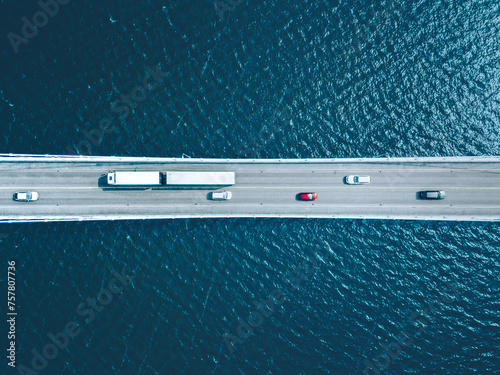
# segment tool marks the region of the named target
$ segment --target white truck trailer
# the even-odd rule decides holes
[[[165,185],[172,185],[176,186],[181,185],[204,185],[208,186],[225,185],[235,185],[235,172],[196,172],[174,171],[167,171],[165,174]]]
[[[107,184],[112,185],[142,186],[161,185],[162,183],[161,174],[160,172],[140,171],[116,171],[114,172],[109,172],[107,176]]]

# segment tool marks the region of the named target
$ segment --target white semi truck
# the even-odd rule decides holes
[[[161,172],[137,171],[116,171],[114,172],[109,172],[107,176],[107,184],[112,185],[142,186],[161,185],[162,183]]]
[[[161,172],[129,171],[114,171],[107,174],[107,184],[112,185],[141,186],[167,185],[170,186],[216,186],[221,185],[226,186],[235,184],[235,172],[198,172],[170,171],[164,172],[164,179]]]
[[[204,185],[208,186],[225,185],[235,185],[235,172],[196,172],[174,171],[167,171],[165,174],[165,185],[172,185],[176,186],[183,185]]]

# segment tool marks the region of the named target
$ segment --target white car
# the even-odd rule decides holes
[[[229,191],[223,191],[221,192],[214,192],[210,193],[210,198],[213,200],[230,200],[232,197],[232,193]]]
[[[369,184],[371,181],[371,177],[369,176],[349,175],[344,178],[346,184],[352,185]]]
[[[13,199],[16,201],[24,202],[28,202],[37,201],[39,196],[37,192],[19,192],[14,194]]]

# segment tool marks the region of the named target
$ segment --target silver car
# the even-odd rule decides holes
[[[14,194],[13,199],[16,201],[24,202],[28,202],[37,201],[39,196],[37,192],[18,192]]]
[[[369,184],[371,181],[371,177],[369,176],[349,175],[347,176],[345,176],[344,180],[346,184],[352,185]]]
[[[230,200],[232,197],[232,193],[229,191],[223,191],[221,192],[214,192],[210,193],[210,198],[213,200]]]

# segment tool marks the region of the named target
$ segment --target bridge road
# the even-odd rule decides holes
[[[500,161],[428,162],[376,162],[367,158],[365,162],[342,162],[341,158],[331,163],[308,161],[303,163],[269,162],[237,163],[211,163],[195,161],[179,163],[97,162],[0,162],[0,221],[73,220],[95,220],[139,218],[200,217],[307,217],[460,220],[500,220]],[[98,181],[109,172],[118,170],[183,171],[236,171],[236,185],[219,189],[232,191],[234,197],[229,201],[210,201],[206,195],[215,188],[175,188],[160,186],[147,189],[108,186]],[[416,193],[421,190],[446,190],[446,199],[434,201],[418,200]],[[352,186],[344,184],[343,177],[349,174],[371,175],[372,181],[369,185]],[[20,191],[37,191],[40,197],[37,202],[25,203],[13,201],[12,195]],[[318,192],[318,199],[313,202],[298,202],[295,197],[298,192]]]

